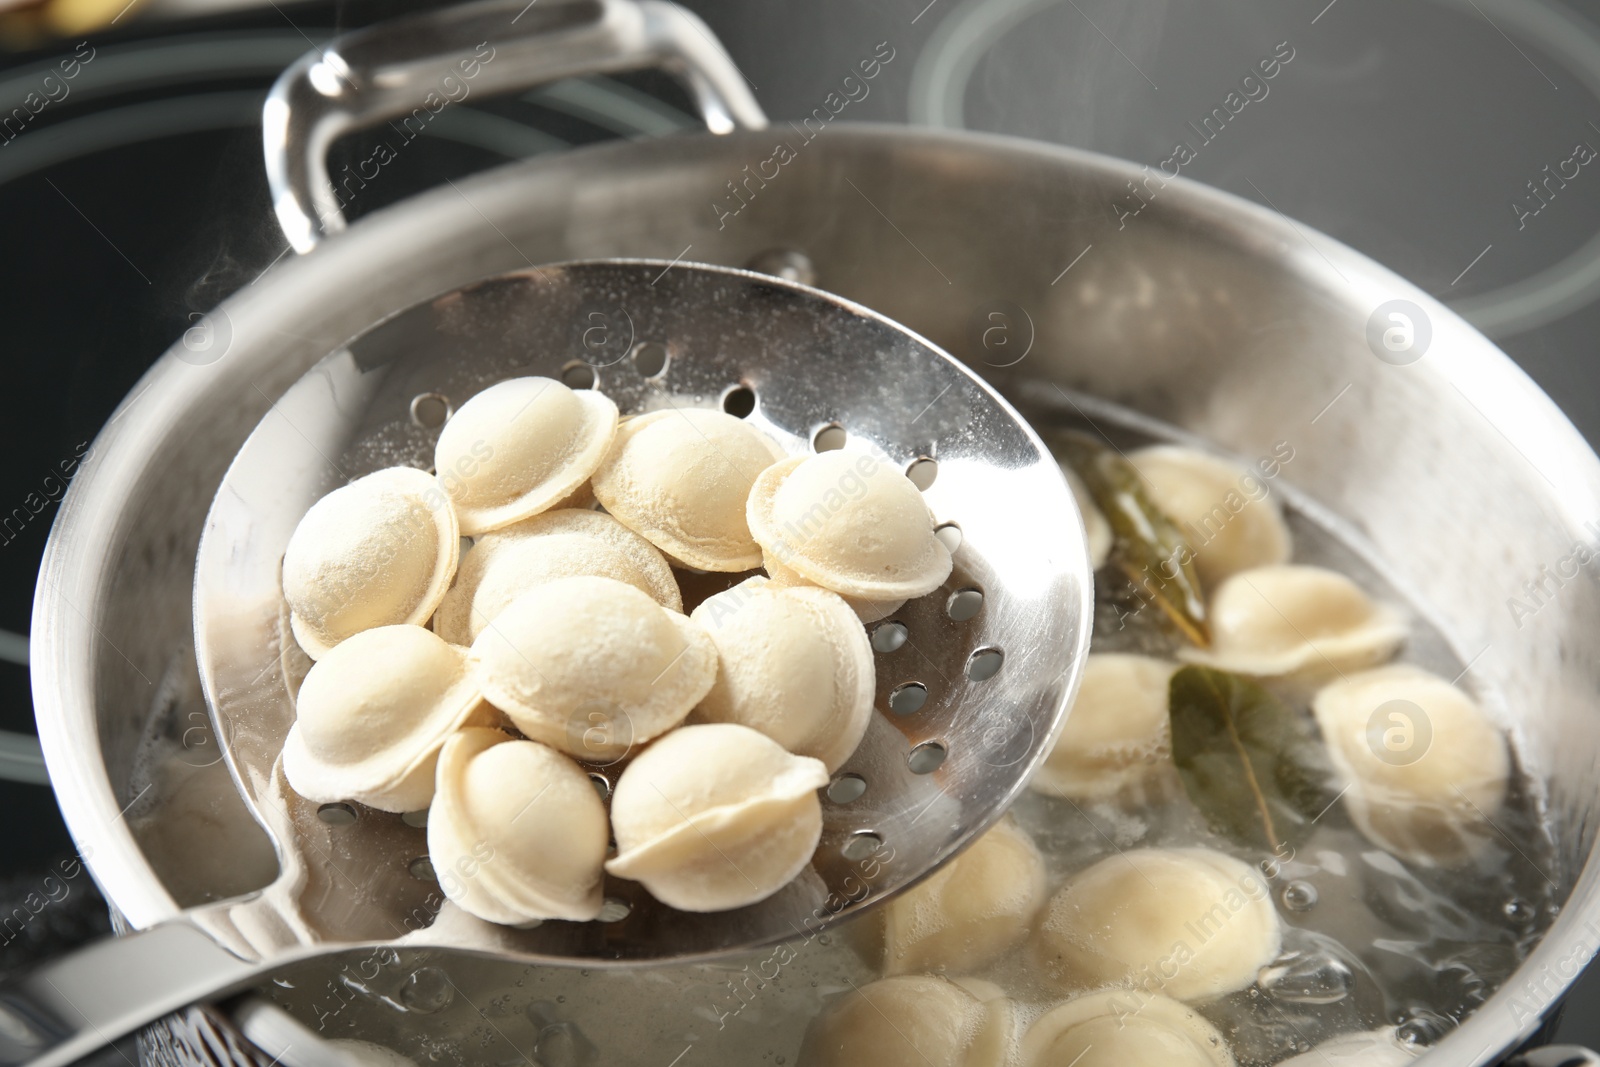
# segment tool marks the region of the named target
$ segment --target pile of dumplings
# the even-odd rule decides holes
[[[903,473],[863,453],[840,451],[794,457],[750,424],[716,410],[667,409],[624,419],[605,395],[533,376],[500,382],[471,397],[440,430],[433,475],[407,467],[381,470],[336,489],[308,509],[284,552],[281,581],[293,638],[314,662],[300,687],[281,765],[290,787],[314,803],[358,802],[387,812],[426,813],[430,859],[446,892],[461,909],[490,922],[513,925],[599,917],[604,873],[636,881],[665,905],[697,913],[738,908],[769,897],[808,866],[822,832],[818,791],[857,748],[872,715],[875,667],[863,622],[941,586],[953,567],[919,491]],[[703,601],[687,614],[675,570],[733,573],[766,569]],[[608,808],[590,772],[620,766]]]

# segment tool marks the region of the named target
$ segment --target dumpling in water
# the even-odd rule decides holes
[[[935,535],[933,518],[919,490],[906,475],[869,455],[834,451],[792,458],[770,467],[757,481],[747,503],[748,525],[767,557],[816,584],[846,596],[868,600],[889,601],[922,596],[941,586],[952,570],[951,553]]]
[[[455,514],[429,474],[410,468],[390,468],[365,476],[327,494],[306,512],[288,543],[283,560],[282,586],[291,614],[291,627],[298,644],[315,660],[353,634],[379,626],[426,623],[446,593],[458,565],[460,539]]]
[[[1323,1042],[1310,1051],[1280,1062],[1276,1067],[1402,1067],[1416,1058],[1420,1050],[1401,1042],[1392,1028],[1349,1034]]]
[[[1284,565],[1239,572],[1216,589],[1208,608],[1213,641],[1209,650],[1185,650],[1184,658],[1255,677],[1297,673],[1326,674],[1377,665],[1391,657],[1407,635],[1405,624],[1392,609],[1375,603],[1347,577],[1319,566]]]
[[[766,736],[744,726],[722,723],[681,727],[650,746],[626,767],[615,786],[610,814],[619,854],[605,865],[613,875],[639,882],[659,901],[686,912],[726,911],[765,899],[793,880],[810,862],[822,834],[821,806],[816,792],[830,780],[820,760],[790,754]]]
[[[1235,1067],[1235,1061],[1220,1033],[1197,1012],[1168,997],[1129,990],[1111,990],[1078,997],[1047,1012],[1029,1027],[1021,1043],[1018,1067]]]
[[[780,446],[747,422],[720,411],[685,408],[652,412],[623,421],[612,448],[592,480],[596,497],[613,516],[684,566],[709,571],[734,572],[755,568],[761,563],[761,552],[748,528],[744,506],[758,475],[786,455]]]
[[[499,382],[471,397],[442,428],[435,449],[436,477],[456,509],[463,535],[474,536],[498,529],[558,505],[581,488],[598,466],[616,434],[618,412],[614,401],[594,390],[575,391],[560,382],[544,377],[522,377]]]
[[[802,1046],[798,1067],[1004,1067],[1009,1061],[1012,1015],[1003,997],[984,1002],[952,981],[933,976],[897,976],[877,981],[844,994],[812,1021]]]
[[[580,510],[549,511],[480,537],[462,559],[455,582],[440,604],[432,623],[433,629],[451,643],[469,645],[516,597],[539,585],[562,578],[587,575],[613,578],[633,586],[672,611],[682,611],[682,598],[669,564],[656,548],[606,514]]]
[[[1168,765],[1170,754],[1170,725],[1167,688],[1176,666],[1170,662],[1140,655],[1113,653],[1089,654],[1080,689],[1056,744],[1029,784],[1037,791],[1077,800],[1092,800],[1110,797],[1145,780]]]
[[[761,578],[752,578],[699,604],[691,616],[716,644],[719,667],[715,683],[691,716],[691,722],[733,722],[758,730],[792,752],[820,759],[831,773],[854,753],[871,720],[876,677],[871,648],[863,626],[838,595],[817,587],[780,588]]]
[[[1196,450],[1162,444],[1137,450],[1128,457],[1143,479],[1156,506],[1179,526],[1195,552],[1195,567],[1203,584],[1210,589],[1240,571],[1284,563],[1291,556],[1291,538],[1278,506],[1265,483],[1252,471]]]
[[[1045,897],[1044,863],[1030,837],[1008,816],[922,883],[896,896],[882,906],[883,970],[887,975],[926,972],[964,973],[981,969],[1004,956],[1027,939]]]
[[[1281,943],[1280,923],[1267,886],[1255,869],[1214,849],[1128,849],[1102,860],[1070,878],[1051,900],[1041,931],[1039,953],[1045,975],[1066,992],[1155,981],[1170,996],[1184,1001],[1202,1000],[1243,989],[1254,983],[1259,969],[1278,955]]]
[[[1342,798],[1353,823],[1376,845],[1420,866],[1459,866],[1468,862],[1482,846],[1498,837],[1490,822],[1505,798],[1510,762],[1504,735],[1468,695],[1444,679],[1411,665],[1395,665],[1348,676],[1319,690],[1311,705],[1334,765],[1348,787]]]

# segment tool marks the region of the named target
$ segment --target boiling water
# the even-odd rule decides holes
[[[1495,840],[1466,872],[1412,869],[1364,840],[1334,802],[1292,853],[1251,853],[1210,832],[1173,775],[1151,786],[1147,803],[1133,808],[1119,800],[1086,805],[1028,792],[1012,811],[1045,855],[1051,893],[1071,874],[1121,849],[1207,845],[1259,865],[1267,879],[1285,929],[1283,952],[1250,989],[1196,1007],[1225,1034],[1241,1067],[1264,1067],[1342,1033],[1390,1027],[1421,1050],[1477,1007],[1515,970],[1558,911],[1554,850],[1541,815],[1538,786],[1518,767],[1503,809],[1494,816]],[[875,919],[871,914],[842,928],[718,964],[626,970],[527,967],[403,949],[339,957],[334,978],[326,960],[287,972],[264,991],[326,1037],[350,1037],[386,1045],[421,1063],[532,1064],[541,1067],[681,1067],[794,1063],[808,1022],[831,1000],[879,977],[867,963]],[[1471,690],[1471,675],[1442,634],[1316,506],[1273,483],[1295,536],[1294,561],[1331,567],[1409,615],[1411,635],[1401,657]],[[1178,646],[1148,611],[1129,613],[1115,577],[1101,572],[1093,648],[1172,657]],[[977,976],[995,981],[1018,1003],[1023,1024],[1060,1000],[1041,983],[1027,945]],[[1094,425],[1126,449],[1152,440],[1149,424],[1096,405]],[[1277,684],[1277,693],[1304,712],[1309,693]],[[1064,422],[1053,413],[1033,413],[1037,422]]]

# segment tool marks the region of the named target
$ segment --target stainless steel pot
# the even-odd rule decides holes
[[[1280,440],[1297,450],[1289,479],[1327,509],[1425,605],[1485,691],[1501,695],[1524,757],[1547,784],[1559,862],[1544,873],[1568,900],[1550,932],[1506,986],[1424,1057],[1427,1064],[1492,1064],[1526,1040],[1600,945],[1600,864],[1594,860],[1600,693],[1600,587],[1574,550],[1600,543],[1600,463],[1558,409],[1490,342],[1422,291],[1347,248],[1268,209],[1122,161],[1017,140],[840,122],[824,100],[808,120],[770,128],[703,27],[670,4],[609,0],[537,7],[494,1],[382,27],[308,56],[287,73],[267,106],[265,130],[277,214],[299,256],[224,303],[152,368],[97,439],[60,511],[39,582],[31,655],[41,738],[65,816],[100,886],[132,928],[152,925],[194,901],[244,888],[226,864],[211,881],[190,877],[203,839],[174,840],[164,815],[177,800],[148,757],[163,736],[191,740],[183,722],[196,706],[189,606],[195,546],[212,493],[233,453],[292,380],[340,343],[397,310],[479,276],[555,260],[633,255],[814,272],[816,283],[900,320],[967,361],[1025,407],[1073,389],[1116,401],[1243,455],[1265,454]],[[479,91],[526,85],[584,71],[658,65],[684,76],[713,133],[607,145],[503,167],[379,212],[342,231],[337,175],[330,190],[321,156],[332,137],[367,122],[428,114],[475,56]],[[863,42],[863,62],[896,63],[893,45]]]

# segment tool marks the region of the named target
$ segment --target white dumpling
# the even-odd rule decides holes
[[[380,626],[426,622],[446,593],[458,564],[460,540],[455,514],[429,474],[410,468],[390,468],[362,477],[324,496],[305,513],[287,545],[282,566],[282,583],[295,639],[314,660],[354,633]]]
[[[499,382],[471,397],[442,427],[435,449],[435,475],[456,509],[463,535],[474,536],[501,528],[550,508],[579,491],[603,459],[617,431],[618,413],[614,401],[594,390],[575,391],[559,381],[541,377],[522,377]]]
[[[1087,658],[1080,689],[1053,749],[1029,783],[1036,791],[1077,800],[1094,800],[1110,797],[1145,780],[1168,765],[1170,754],[1170,727],[1168,685],[1177,665],[1163,660],[1135,654],[1091,653]]]
[[[944,972],[956,974],[978,970],[1002,958],[1028,937],[1045,896],[1045,872],[1042,858],[1027,833],[1008,816],[927,879],[891,899],[881,909],[884,940],[882,969],[885,974]]]
[[[786,455],[779,445],[745,421],[716,410],[683,408],[658,411],[625,420],[593,481],[595,494],[607,511],[677,561],[694,569],[727,572],[758,567],[762,557],[746,523],[745,503],[759,474]]]
[[[619,854],[605,866],[614,875],[641,883],[657,900],[684,911],[703,912],[730,910],[768,898],[808,866],[821,836],[822,820],[817,790],[828,784],[829,776],[821,761],[791,754],[759,732],[733,723],[684,726],[656,742],[634,759],[618,778],[610,812]]]
[[[397,625],[366,630],[340,643],[310,669],[296,696],[296,719],[287,736],[282,756],[284,773],[296,793],[318,803],[352,800],[386,811],[403,812],[426,808],[433,794],[435,761],[448,735],[473,718],[486,716],[481,690],[469,667],[467,650],[449,644],[421,626]]]
[[[507,606],[473,643],[472,652],[479,665],[484,695],[526,735],[585,761],[613,760],[679,724],[712,687],[717,671],[716,648],[701,626],[665,608],[633,586],[606,577],[582,576],[565,578],[534,587]]]
[[[731,722],[754,728],[796,754],[819,758],[831,773],[854,753],[871,719],[876,684],[872,651],[864,628],[840,596],[816,587],[779,588],[758,577],[702,601],[690,617],[706,631],[717,648],[718,670],[715,683],[691,716],[693,722]]]
[[[1505,798],[1511,765],[1504,734],[1466,693],[1442,678],[1414,666],[1395,665],[1350,675],[1319,690],[1311,705],[1334,766],[1347,787],[1342,799],[1353,822],[1375,845],[1422,866],[1458,866],[1467,862],[1484,844],[1498,836],[1489,823]]]
[[[1292,541],[1277,502],[1260,479],[1248,469],[1192,449],[1162,445],[1138,450],[1127,456],[1144,481],[1153,503],[1179,526],[1195,553],[1194,564],[1203,585],[1210,589],[1240,571],[1284,563],[1291,557]]]
[[[1259,969],[1277,956],[1281,945],[1281,927],[1267,886],[1254,868],[1212,849],[1146,849],[1127,850],[1102,860],[1070,878],[1050,902],[1039,940],[1045,974],[1068,992],[1155,981],[1166,995],[1185,1001],[1205,999],[1246,988],[1255,982]]]
[[[1419,1050],[1400,1041],[1392,1028],[1344,1035],[1319,1044],[1312,1050],[1282,1061],[1276,1067],[1402,1067],[1418,1057]]]
[[[1083,519],[1092,571],[1097,570],[1107,562],[1114,540],[1113,532],[1105,515],[1096,504],[1079,477],[1069,466],[1062,465],[1062,470]]]
[[[1301,672],[1325,674],[1376,665],[1391,657],[1406,637],[1406,626],[1394,610],[1376,603],[1347,577],[1326,568],[1303,565],[1280,565],[1241,572],[1226,580],[1212,595],[1208,611],[1212,638],[1210,650],[1186,650],[1183,657],[1242,674],[1272,676]]]
[[[967,990],[941,976],[892,976],[845,993],[811,1022],[800,1053],[798,1067],[1002,1067],[1009,1062],[1010,1010],[1003,997],[985,1004]]]
[[[551,510],[480,537],[462,559],[454,583],[434,614],[433,629],[451,643],[469,645],[518,596],[536,586],[561,578],[586,575],[614,578],[640,589],[669,610],[682,612],[682,598],[669,564],[656,548],[606,514],[582,510]]]
[[[898,611],[906,602],[904,598],[885,600],[871,600],[834,593],[848,605],[862,624],[869,624],[883,620]],[[796,571],[784,565],[770,555],[763,555],[763,566],[770,581],[776,586],[821,588]]]
[[[515,925],[548,919],[587,920],[597,917],[602,903],[601,886],[609,836],[606,810],[587,774],[565,755],[534,741],[513,740],[500,730],[474,728],[458,732],[444,745],[437,767],[437,791],[428,820],[429,857],[442,889],[463,910],[491,922]]]
[[[766,555],[815,584],[847,596],[882,602],[921,596],[941,586],[952,570],[951,554],[935,535],[932,516],[918,489],[906,475],[869,455],[831,450],[817,455],[794,457],[772,466],[757,480],[748,502],[749,527]]]
[[[1078,997],[1050,1010],[1031,1025],[1021,1041],[1018,1067],[1235,1067],[1235,1061],[1223,1038],[1213,1025],[1195,1011],[1168,997],[1127,990],[1111,990]]]

